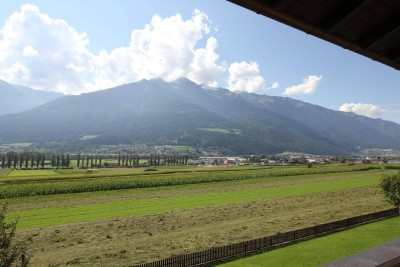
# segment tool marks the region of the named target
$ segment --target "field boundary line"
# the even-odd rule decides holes
[[[197,252],[180,255],[152,262],[135,265],[132,267],[175,267],[198,266],[208,266],[252,254],[258,253],[273,248],[297,242],[298,241],[315,237],[356,226],[382,219],[399,216],[399,208],[393,208],[387,210],[361,215],[345,219],[323,224],[313,226],[265,237],[245,241],[228,245],[212,248]]]

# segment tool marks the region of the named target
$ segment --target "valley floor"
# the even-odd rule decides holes
[[[256,177],[229,181],[211,181],[202,183],[90,192],[9,198],[10,216],[20,215],[19,236],[27,240],[32,266],[64,266],[68,265],[85,266],[125,266],[162,259],[174,255],[202,250],[207,248],[229,244],[332,221],[381,210],[391,207],[382,197],[377,186],[381,174],[394,171],[378,168],[374,169],[340,172],[340,166],[336,172],[290,175],[293,169],[287,171],[288,175],[269,176],[270,169],[245,170],[238,168],[233,171],[214,169],[207,176],[229,177],[238,172],[250,173],[254,172]],[[175,180],[180,174],[175,173],[164,176]],[[127,179],[139,179],[134,175]],[[24,183],[32,183],[25,178]]]

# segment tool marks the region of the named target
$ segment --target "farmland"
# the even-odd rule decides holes
[[[239,260],[229,263],[220,265],[224,267],[255,266],[261,267],[276,266],[302,266],[306,267],[317,266],[333,261],[370,248],[393,240],[400,237],[400,217],[389,219],[372,223],[332,234],[292,245],[274,250],[255,256]]]
[[[11,171],[11,169],[0,169],[0,177],[6,177]]]
[[[59,265],[94,265],[121,266],[156,260],[178,254],[197,251],[211,247],[228,244],[376,211],[391,207],[379,194],[377,187],[381,174],[399,171],[377,165],[364,165],[356,166],[339,165],[308,168],[304,166],[282,167],[230,167],[210,168],[169,166],[152,169],[139,168],[93,169],[66,169],[13,171],[7,176],[1,178],[0,196],[9,201],[9,217],[20,216],[19,233],[27,238],[33,264],[38,266]],[[55,173],[40,173],[46,171]]]

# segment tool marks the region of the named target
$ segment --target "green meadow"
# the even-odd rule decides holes
[[[318,266],[340,259],[381,244],[389,242],[400,237],[400,217],[396,217],[341,231],[336,233],[305,241],[284,247],[269,251],[265,253],[220,265],[226,267],[232,267],[245,266],[252,267],[285,266],[289,267],[302,266],[307,267]]]
[[[27,238],[33,264],[38,266],[63,265],[77,257],[83,265],[129,265],[157,260],[184,253],[193,252],[274,234],[390,208],[379,192],[378,185],[381,175],[398,171],[378,165],[333,165],[324,167],[288,166],[261,166],[217,167],[213,168],[168,166],[155,168],[150,171],[145,168],[71,169],[4,170],[0,182],[0,197],[9,203],[8,220],[19,216],[19,234]],[[123,257],[105,257],[110,253],[116,254],[126,250]],[[90,256],[96,254],[98,258]]]

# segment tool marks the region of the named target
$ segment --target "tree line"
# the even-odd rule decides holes
[[[8,152],[6,153],[0,154],[1,168],[12,168],[16,169],[41,168],[49,167],[56,168],[54,167],[60,168],[58,167],[65,168],[63,167],[69,168],[71,164],[70,155],[68,154],[49,154],[37,152]]]
[[[188,165],[188,155],[167,155],[153,154],[147,155],[127,154],[109,155],[87,154],[58,154],[34,152],[8,152],[0,154],[0,167],[3,168],[25,169],[44,168],[68,168],[72,167],[71,160],[77,161],[75,167],[82,168],[120,167],[128,167],[151,166],[180,165]],[[117,161],[115,163],[107,162],[107,160]]]

